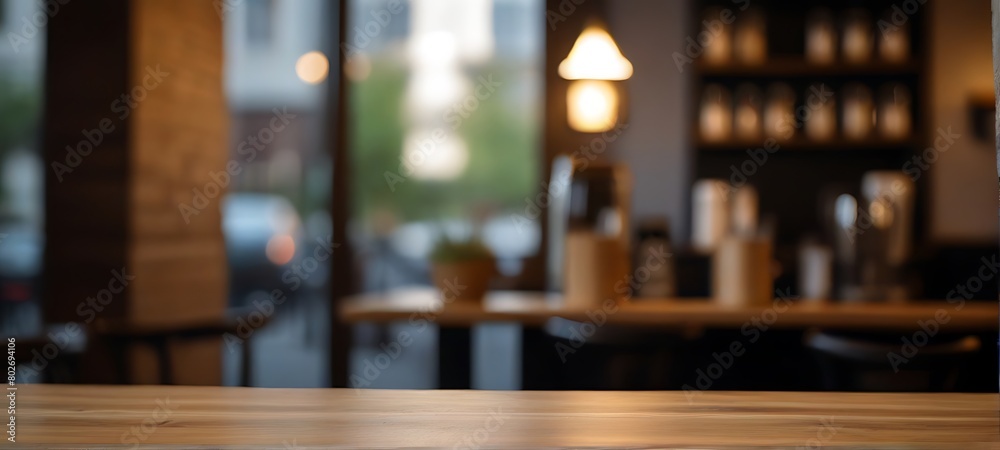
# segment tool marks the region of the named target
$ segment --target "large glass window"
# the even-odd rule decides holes
[[[349,146],[352,162],[352,235],[357,242],[367,291],[428,283],[426,257],[442,232],[459,238],[475,234],[492,247],[504,275],[516,276],[523,260],[537,252],[540,236],[540,223],[518,224],[510,216],[525,209],[525,200],[539,190],[544,50],[544,3],[540,0],[351,0],[345,42],[341,47],[347,54]]]
[[[45,40],[44,26],[38,27],[33,23],[44,23],[45,13],[38,2],[30,0],[0,0],[0,81],[0,332],[5,335],[34,335],[41,331],[39,282],[42,270],[44,165],[42,161],[40,136]]]
[[[329,127],[327,93],[337,85],[329,83],[331,46],[335,38],[335,3],[324,0],[255,0],[236,3],[225,15],[225,87],[231,114],[229,160],[239,168],[228,189],[222,212],[230,275],[230,307],[250,312],[269,302],[271,293],[279,289],[287,300],[275,305],[271,323],[253,334],[254,366],[251,370],[255,386],[316,387],[328,385],[329,258],[315,257],[332,251],[329,205],[331,190],[332,167],[325,136]],[[239,353],[227,344],[226,382],[235,383]]]

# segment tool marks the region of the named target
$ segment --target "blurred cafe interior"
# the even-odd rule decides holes
[[[519,390],[677,390],[995,392],[997,388],[998,223],[995,115],[989,1],[581,0],[125,0],[75,1],[0,0],[0,331],[17,339],[19,381],[49,383]]]

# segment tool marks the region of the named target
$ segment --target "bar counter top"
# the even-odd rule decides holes
[[[184,448],[498,448],[506,449],[679,447],[686,448],[741,448],[751,446],[799,448],[838,447],[893,448],[1000,448],[997,394],[886,394],[797,392],[649,391],[442,391],[150,386],[23,385],[16,390],[16,443],[2,448],[91,448],[95,447]]]
[[[938,321],[946,332],[992,332],[998,330],[998,305],[997,301],[931,300],[916,300],[900,303],[843,302],[795,300],[778,301],[766,306],[746,306],[724,305],[705,298],[634,299],[623,305],[606,308],[602,304],[589,309],[564,307],[561,295],[538,292],[492,291],[480,302],[455,301],[445,304],[435,290],[428,288],[410,288],[381,293],[362,294],[344,299],[339,306],[341,320],[347,323],[409,321],[429,320],[444,326],[469,327],[481,322],[502,321],[515,322],[527,326],[541,326],[554,316],[577,321],[606,320],[608,324],[665,328],[676,327],[738,328],[754,319],[767,321],[769,325],[778,328],[800,328],[817,327],[872,331],[919,331],[919,322]]]

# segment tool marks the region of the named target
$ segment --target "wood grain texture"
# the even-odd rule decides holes
[[[606,314],[608,323],[623,325],[639,325],[655,327],[702,327],[738,328],[754,319],[774,319],[773,326],[779,328],[797,328],[820,327],[865,330],[918,330],[918,321],[935,320],[936,314],[946,314],[947,320],[941,327],[946,333],[998,330],[998,304],[994,302],[966,302],[962,305],[939,301],[915,301],[902,304],[807,302],[794,302],[785,308],[783,303],[777,307],[731,306],[721,305],[705,299],[635,299],[622,306],[615,312]],[[529,326],[540,326],[553,316],[587,322],[600,308],[589,310],[563,308],[561,296],[534,292],[490,292],[484,303],[452,303],[444,305],[432,289],[412,289],[350,297],[340,304],[341,317],[347,323],[431,320],[443,325],[467,326],[490,321],[513,321]]]
[[[236,388],[231,387],[23,385],[18,392],[18,444],[38,447],[130,445],[141,434],[143,447],[196,446],[242,448],[440,448],[596,448],[670,447],[817,446],[880,448],[997,448],[1000,444],[998,433],[998,399],[996,394],[882,394],[763,392],[654,392],[442,391]]]

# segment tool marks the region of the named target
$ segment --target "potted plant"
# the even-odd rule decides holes
[[[456,300],[465,301],[481,301],[487,291],[490,280],[495,273],[495,260],[491,251],[481,241],[474,239],[461,242],[453,241],[447,238],[442,238],[437,244],[431,254],[432,270],[432,280],[441,293],[446,303]]]

